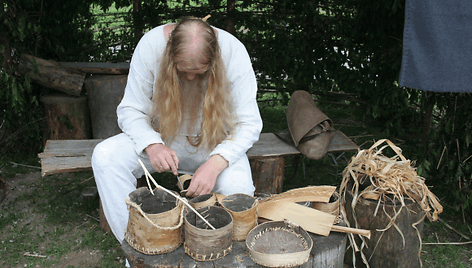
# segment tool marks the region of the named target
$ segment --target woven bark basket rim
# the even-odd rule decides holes
[[[283,221],[271,221],[260,224],[253,228],[249,233],[246,240],[246,246],[249,251],[251,259],[256,263],[268,267],[292,267],[302,265],[308,261],[313,244],[313,241],[308,233],[301,227],[287,220]],[[281,230],[281,227],[284,232],[286,229],[291,230],[295,233],[298,238],[302,237],[301,241],[304,250],[291,253],[265,253],[254,250],[254,245],[258,238],[264,235],[264,233]],[[306,244],[303,243],[303,239]]]

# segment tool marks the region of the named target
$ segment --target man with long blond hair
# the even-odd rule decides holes
[[[194,175],[188,188],[187,196],[192,197],[213,192],[226,195],[237,193],[254,194],[254,189],[249,162],[245,152],[258,140],[262,125],[256,99],[257,84],[249,56],[243,44],[226,31],[210,26],[205,20],[194,18],[185,18],[174,24],[167,24],[154,28],[143,36],[133,54],[124,96],[117,109],[118,123],[123,132],[107,139],[96,146],[92,159],[92,165],[105,216],[116,238],[122,243],[128,219],[128,212],[124,201],[136,187],[138,178],[143,175],[143,170],[138,162],[139,158],[149,170],[153,169],[159,173],[168,171],[174,174],[185,173]]]

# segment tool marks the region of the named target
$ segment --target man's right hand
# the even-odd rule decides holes
[[[178,174],[178,165],[179,161],[177,155],[173,150],[161,143],[155,143],[157,144],[152,144],[145,148],[145,152],[149,155],[151,163],[155,170],[160,173],[166,171],[172,170],[173,174],[177,176]]]

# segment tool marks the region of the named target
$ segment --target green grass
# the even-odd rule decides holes
[[[118,242],[114,237],[101,231],[98,227],[98,199],[85,200],[80,197],[81,191],[86,187],[95,186],[94,182],[91,178],[91,172],[81,172],[60,176],[47,176],[40,179],[35,186],[25,182],[21,190],[25,192],[20,194],[11,206],[2,206],[0,212],[0,242],[3,250],[0,250],[0,267],[56,267],[70,253],[82,250],[94,252],[101,255],[101,259],[97,267],[115,267],[124,265],[119,261],[125,259]],[[37,254],[48,257],[31,257],[24,253]]]

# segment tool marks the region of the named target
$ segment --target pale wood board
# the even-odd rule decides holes
[[[334,186],[309,186],[305,187],[299,188],[289,190],[285,192],[271,196],[261,200],[261,203],[278,201],[282,200],[286,202],[315,202],[328,203],[331,197],[334,193],[337,187]]]
[[[287,219],[293,222],[309,232],[320,235],[327,236],[330,234],[333,225],[336,218],[336,216],[313,209],[293,202],[287,202],[283,200],[267,202],[261,202],[258,207],[258,216],[264,218],[276,221],[282,221]]]

